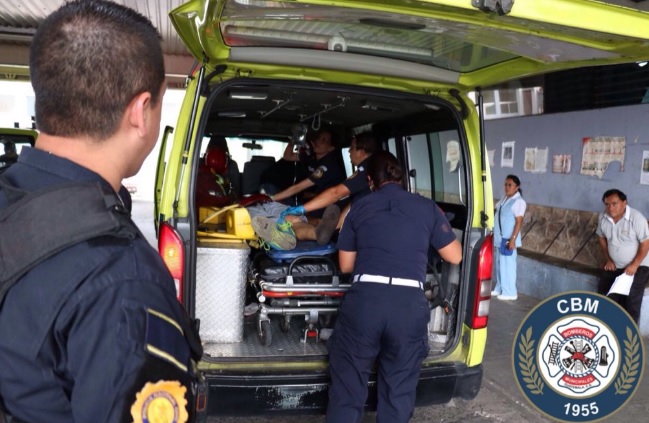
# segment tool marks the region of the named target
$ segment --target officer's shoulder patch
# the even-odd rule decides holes
[[[324,175],[327,170],[328,169],[324,166],[321,166],[319,167],[313,171],[312,176],[312,178],[317,179],[319,179]]]
[[[187,402],[185,398],[186,388],[177,381],[166,381],[162,380],[155,383],[148,382],[144,386],[136,395],[136,400],[131,407],[131,413],[134,423],[154,422],[167,423],[184,423],[188,421]]]
[[[146,351],[152,355],[168,362],[186,372],[190,361],[190,351],[188,343],[180,326],[174,319],[162,313],[147,307],[146,312],[146,324],[145,347]]]

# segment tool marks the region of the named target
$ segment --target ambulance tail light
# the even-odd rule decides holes
[[[480,248],[478,257],[477,280],[473,313],[472,318],[472,328],[477,329],[484,328],[487,326],[490,304],[492,285],[493,242],[493,235],[489,234],[486,238]]]
[[[161,223],[158,240],[158,251],[171,274],[173,278],[176,290],[177,298],[182,304],[183,298],[183,280],[184,258],[184,250],[182,240],[180,236],[173,227],[166,223]]]

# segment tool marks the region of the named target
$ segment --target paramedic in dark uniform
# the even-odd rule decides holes
[[[344,167],[339,149],[337,148],[331,131],[326,129],[321,129],[309,142],[311,149],[312,158],[307,163],[307,168],[310,175],[297,183],[272,196],[273,201],[283,201],[299,193],[303,202],[310,200],[328,188],[338,184],[345,180],[346,176]],[[320,217],[323,211],[316,211],[312,216]],[[289,155],[285,154],[283,158],[288,159]],[[296,158],[299,153],[295,153]]]
[[[367,382],[375,360],[377,361],[377,388],[378,392],[377,423],[400,423],[409,421],[414,408],[416,387],[422,362],[429,352],[427,329],[430,311],[423,289],[430,246],[434,247],[443,259],[457,265],[462,259],[461,245],[456,239],[447,220],[434,201],[405,191],[402,185],[404,174],[395,157],[390,152],[377,152],[369,158],[367,170],[373,193],[354,203],[344,222],[338,241],[340,267],[342,272],[353,274],[353,283],[343,300],[332,336],[328,342],[331,381],[326,421],[343,423],[360,422],[367,395]]]
[[[323,209],[304,217],[289,216],[279,227],[276,221],[289,206],[280,202],[288,200],[292,196],[300,194],[302,201],[307,201],[328,188],[345,180],[346,175],[340,152],[332,138],[332,132],[322,128],[310,142],[313,157],[307,166],[311,175],[271,197],[273,201],[246,208],[251,217],[251,224],[256,234],[274,249],[289,250],[296,247],[296,235],[305,227],[312,227],[318,223],[323,216]],[[285,154],[284,158],[288,159],[289,155]]]
[[[53,423],[150,421],[159,410],[173,410],[160,421],[190,422],[194,418],[193,367],[202,350],[186,312],[176,298],[174,281],[157,253],[139,233],[134,239],[105,236],[78,243],[38,262],[11,287],[0,307],[0,408],[15,421]],[[35,94],[36,121],[40,133],[34,148],[23,148],[16,164],[3,174],[9,184],[27,192],[78,182],[98,183],[116,198],[122,179],[135,175],[158,139],[165,82],[164,64],[159,34],[148,19],[133,10],[104,0],[83,0],[66,3],[40,24],[30,47],[30,74]],[[0,210],[5,209],[13,196],[0,190]],[[57,205],[52,203],[50,213],[56,215]],[[30,230],[18,226],[15,231]],[[13,236],[3,231],[0,236]]]
[[[316,227],[309,230],[296,231],[297,239],[315,239],[320,244],[326,244],[331,238],[335,230],[340,228],[345,215],[349,209],[349,205],[370,193],[367,175],[365,171],[369,157],[380,149],[380,145],[375,135],[369,131],[353,136],[349,149],[350,162],[357,168],[355,172],[341,183],[327,189],[305,204],[288,208],[282,213],[282,217],[290,215],[300,216],[324,208],[323,219]],[[343,212],[330,212],[334,208],[343,207]],[[328,216],[333,214],[335,219],[330,222]]]

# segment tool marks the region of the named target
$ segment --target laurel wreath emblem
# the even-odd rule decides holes
[[[624,362],[622,369],[615,382],[615,395],[624,395],[632,388],[639,370],[639,360],[640,356],[639,351],[640,346],[638,336],[632,332],[631,327],[626,327],[626,340],[624,340]]]
[[[530,393],[543,395],[544,383],[538,372],[536,364],[534,360],[535,340],[531,339],[532,335],[532,328],[531,325],[521,337],[521,341],[519,344],[520,353],[518,355],[518,364],[526,386],[530,391]]]

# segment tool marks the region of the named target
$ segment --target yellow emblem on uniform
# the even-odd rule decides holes
[[[311,176],[312,178],[317,179],[321,178],[325,173],[326,171],[326,167],[322,166],[321,166],[314,170],[314,171]]]
[[[144,385],[141,391],[136,394],[136,400],[131,409],[131,415],[134,419],[134,423],[185,423],[188,419],[188,414],[186,408],[187,402],[185,398],[186,388],[177,381],[161,381],[154,383],[149,382]]]

